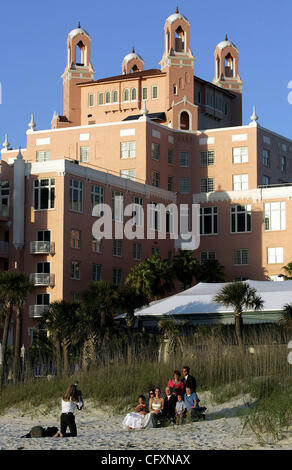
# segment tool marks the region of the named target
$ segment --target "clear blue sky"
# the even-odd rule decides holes
[[[37,0],[9,0],[1,4],[0,80],[2,84],[2,103],[0,107],[0,143],[2,144],[6,131],[13,147],[26,146],[26,131],[31,112],[34,112],[37,129],[49,128],[54,109],[62,115],[62,75],[66,62],[66,40],[68,32],[77,26],[78,20],[92,37],[92,63],[96,72],[96,79],[121,73],[121,63],[124,55],[131,51],[133,44],[144,60],[146,68],[158,68],[163,51],[165,18],[174,12],[177,4],[180,10],[191,22],[191,48],[196,59],[195,74],[207,80],[212,80],[214,72],[214,50],[217,43],[224,39],[226,33],[239,49],[240,74],[244,83],[243,108],[243,122],[248,124],[253,104],[256,104],[260,124],[292,139],[292,106],[288,102],[288,83],[292,78],[292,4],[291,0],[247,0],[243,2],[206,0],[202,1],[194,0],[115,0],[104,2],[93,0],[52,0],[44,2]]]

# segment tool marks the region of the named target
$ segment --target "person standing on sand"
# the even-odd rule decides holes
[[[60,419],[60,432],[56,433],[53,437],[77,437],[77,430],[74,413],[76,408],[79,410],[83,407],[83,401],[80,400],[81,394],[77,389],[77,385],[75,384],[69,386],[63,396],[62,401],[62,411]],[[66,433],[66,432],[68,425],[69,427],[70,433]]]
[[[183,382],[185,390],[187,389],[185,388],[189,388],[193,391],[192,392],[196,393],[196,378],[189,374],[190,370],[191,369],[187,366],[184,366],[182,370],[183,376],[182,382]]]

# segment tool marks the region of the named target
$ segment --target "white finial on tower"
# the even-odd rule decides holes
[[[144,106],[142,110],[142,113],[145,117],[148,113],[148,110],[146,106],[146,100],[144,100]]]
[[[139,118],[139,120],[147,121],[148,119],[148,109],[146,107],[146,100],[144,100],[144,107],[142,109],[142,114]]]
[[[7,150],[5,151],[9,150],[10,144],[8,141],[8,134],[5,134],[5,139],[2,145],[3,145],[3,149]]]
[[[257,107],[253,106],[253,113],[251,117],[250,116],[251,122],[252,120],[255,124],[258,119],[259,119],[256,113],[256,108]]]
[[[17,160],[23,160],[23,157],[21,153],[21,147],[19,147],[19,151],[17,157],[16,156]]]
[[[30,129],[33,132],[34,131],[36,127],[36,123],[34,121],[34,116],[32,112],[31,117],[31,119],[28,125]]]

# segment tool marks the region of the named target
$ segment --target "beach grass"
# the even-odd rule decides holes
[[[212,401],[223,404],[240,395],[250,396],[253,404],[243,422],[243,426],[251,428],[258,436],[268,433],[276,439],[282,438],[292,424],[292,368],[287,359],[287,350],[288,338],[283,337],[283,333],[268,329],[264,329],[254,335],[250,334],[245,339],[247,345],[244,352],[237,346],[233,335],[220,328],[216,329],[203,329],[187,336],[182,335],[166,362],[158,362],[158,356],[144,359],[143,348],[134,355],[132,362],[126,361],[119,349],[108,361],[104,360],[98,365],[93,366],[87,371],[79,371],[69,377],[36,378],[28,374],[23,383],[16,385],[8,384],[1,390],[0,415],[10,408],[16,407],[26,412],[41,407],[44,413],[49,412],[58,402],[68,385],[77,379],[85,401],[90,401],[96,408],[103,407],[115,414],[132,410],[137,401],[137,396],[141,393],[147,394],[152,387],[159,385],[163,392],[175,368],[180,370],[187,364],[196,378],[198,394],[210,390]]]

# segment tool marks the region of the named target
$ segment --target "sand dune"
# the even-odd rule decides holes
[[[199,449],[203,450],[236,449],[292,449],[292,436],[285,440],[278,443],[273,442],[266,437],[268,443],[264,445],[258,442],[254,434],[246,430],[242,431],[242,422],[239,415],[244,415],[248,409],[246,405],[248,397],[241,397],[220,405],[213,405],[210,401],[209,393],[201,394],[201,403],[208,407],[206,421],[202,422],[164,428],[129,431],[123,429],[121,425],[124,415],[113,415],[94,408],[91,404],[87,403],[85,409],[75,415],[78,429],[78,438],[51,438],[29,439],[19,437],[28,432],[34,425],[51,426],[59,426],[59,410],[55,409],[46,415],[42,414],[40,409],[36,410],[30,410],[25,413],[15,409],[11,409],[4,415],[0,416],[0,450],[10,449],[37,450],[81,449],[88,450],[128,450],[132,449],[163,450],[171,449],[176,450],[186,450]]]

